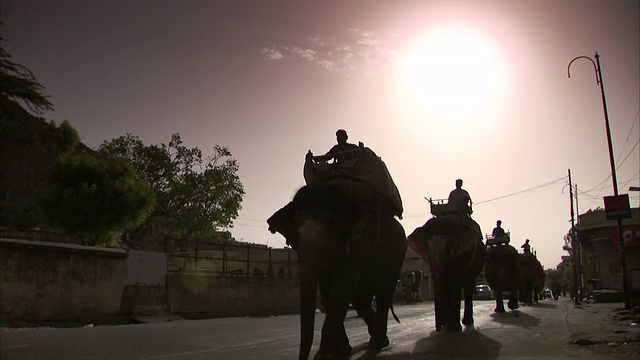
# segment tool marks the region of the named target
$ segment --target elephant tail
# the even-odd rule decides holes
[[[400,321],[396,314],[394,310],[393,305],[391,305],[390,308],[392,314],[394,319],[395,319],[396,322],[400,323]]]

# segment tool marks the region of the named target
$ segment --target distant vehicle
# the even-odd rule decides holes
[[[493,293],[491,289],[488,285],[476,285],[474,299],[477,300],[491,300],[494,298]]]
[[[551,290],[547,288],[545,288],[544,291],[544,297],[545,299],[550,298],[554,297],[552,295],[552,294]]]

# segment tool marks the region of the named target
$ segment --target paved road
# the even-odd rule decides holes
[[[183,320],[170,322],[60,329],[48,328],[3,330],[0,336],[0,356],[1,360],[50,359],[96,360],[105,359],[168,359],[172,360],[193,359],[297,359],[299,316],[293,315],[263,318],[230,318],[203,320]],[[368,352],[366,346],[368,339],[365,326],[353,311],[349,312],[346,327],[354,352],[351,359],[485,359],[597,359],[594,354],[583,348],[570,344],[571,336],[567,320],[573,304],[569,301],[544,300],[537,305],[522,308],[514,313],[493,314],[494,301],[480,301],[475,304],[475,324],[460,333],[434,332],[433,304],[429,302],[413,305],[396,305],[396,311],[402,323],[390,322],[389,333],[392,345],[378,354]],[[323,314],[316,317],[316,332],[312,354],[317,350]]]

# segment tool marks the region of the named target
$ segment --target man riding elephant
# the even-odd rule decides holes
[[[324,155],[316,156],[310,151],[306,154],[303,172],[305,180],[308,185],[318,182],[326,183],[336,179],[347,179],[357,182],[362,182],[369,186],[364,193],[351,192],[352,196],[366,202],[382,211],[389,212],[402,220],[403,206],[399,191],[392,178],[385,164],[379,156],[361,142],[357,146],[347,142],[348,137],[345,130],[341,129],[336,132],[338,144],[333,147]],[[333,163],[328,162],[333,159]]]
[[[462,179],[457,179],[455,183],[456,188],[450,192],[448,199],[448,203],[454,207],[458,213],[469,216],[473,213],[472,208],[472,201],[470,196],[468,192],[464,189],[462,189],[463,181]]]

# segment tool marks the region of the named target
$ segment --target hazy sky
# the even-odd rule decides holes
[[[168,142],[172,133],[180,133],[185,144],[210,153],[214,144],[227,146],[240,164],[239,174],[246,191],[241,213],[230,230],[237,239],[281,248],[285,239],[267,232],[266,218],[288,202],[303,182],[302,167],[307,149],[319,155],[335,144],[335,130],[345,128],[352,142],[362,141],[384,159],[404,199],[404,228],[408,234],[429,219],[429,204],[424,198],[445,198],[460,177],[475,203],[473,216],[488,234],[500,218],[517,249],[528,237],[546,269],[561,262],[563,239],[571,224],[566,170],[571,169],[578,191],[579,212],[603,205],[602,197],[613,194],[601,96],[592,64],[584,58],[573,63],[567,79],[567,66],[574,57],[600,55],[621,194],[639,184],[640,12],[637,0],[590,0],[358,1],[164,0],[56,1],[4,0],[0,3],[4,45],[15,61],[31,69],[51,97],[56,111],[42,115],[48,119],[69,120],[89,147],[131,132],[148,144]],[[631,206],[639,206],[639,192],[631,193]]]

